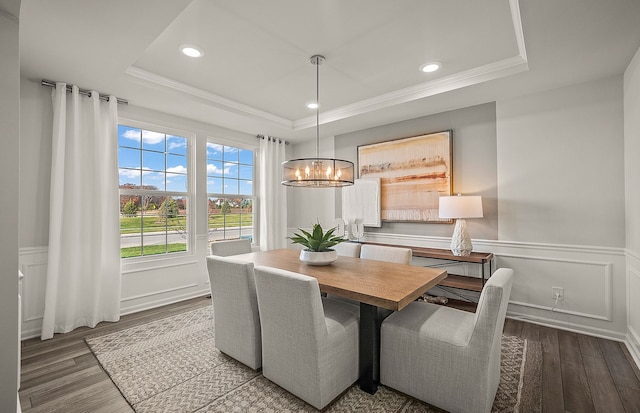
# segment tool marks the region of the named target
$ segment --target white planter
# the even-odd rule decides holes
[[[320,252],[310,251],[311,250],[301,250],[299,259],[303,262],[309,265],[313,265],[317,266],[328,265],[335,261],[338,258],[337,251],[333,250]]]

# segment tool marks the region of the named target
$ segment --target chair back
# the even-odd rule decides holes
[[[412,250],[409,248],[385,246],[377,245],[365,244],[361,246],[360,258],[376,260],[410,265],[412,257]]]
[[[514,270],[507,268],[502,268],[495,271],[485,284],[480,297],[475,315],[474,327],[469,346],[478,350],[480,354],[489,354],[487,377],[496,383],[490,383],[489,389],[497,389],[500,373],[501,342],[505,319],[514,276]],[[493,400],[490,394],[489,399]]]
[[[360,257],[361,247],[361,243],[349,242],[343,242],[332,247],[332,249],[336,251],[339,256]]]
[[[211,254],[218,256],[228,256],[247,253],[251,253],[251,241],[248,239],[237,239],[233,240],[229,240],[217,241],[212,242],[211,247]]]
[[[314,350],[319,348],[328,334],[318,281],[312,277],[284,270],[269,267],[257,266],[255,270],[255,281],[262,328],[264,359],[269,360],[281,360],[285,364],[289,360],[295,360],[303,356],[311,369],[314,361],[306,359],[308,354],[314,354]]]
[[[261,349],[261,328],[257,300],[254,276],[254,264],[231,257],[212,256],[207,256],[207,263],[213,304],[216,347],[222,352],[255,369],[259,368],[262,364]]]

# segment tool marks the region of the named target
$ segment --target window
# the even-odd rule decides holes
[[[207,142],[207,174],[208,224],[209,242],[226,239],[249,238],[252,242],[254,238],[253,225],[254,219],[253,206],[255,201],[253,180],[254,168],[254,152],[250,150]]]
[[[190,196],[189,187],[189,173],[188,138],[180,136],[123,125],[118,125],[118,148],[120,207],[121,258],[127,258],[188,251],[189,237],[188,204]]]

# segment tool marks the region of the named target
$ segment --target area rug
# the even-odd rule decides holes
[[[86,341],[104,369],[137,413],[154,412],[317,412],[314,408],[271,382],[262,375],[218,351],[214,344],[213,312],[211,307],[205,307],[109,334],[86,337]],[[503,336],[501,378],[492,412],[539,412],[541,404],[541,349],[539,344],[511,336]],[[326,412],[440,412],[440,410],[383,386],[373,395],[367,394],[354,385],[337,400],[325,409]]]

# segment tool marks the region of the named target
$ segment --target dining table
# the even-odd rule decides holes
[[[380,329],[382,320],[378,315],[378,307],[398,312],[448,276],[446,270],[360,258],[341,256],[329,265],[319,266],[309,265],[299,260],[300,251],[292,249],[277,249],[236,255],[238,259],[253,262],[255,266],[266,266],[294,272],[316,278],[321,292],[353,300],[359,302],[360,310],[359,343],[360,388],[368,393],[373,394],[377,391],[377,377],[380,360]]]

